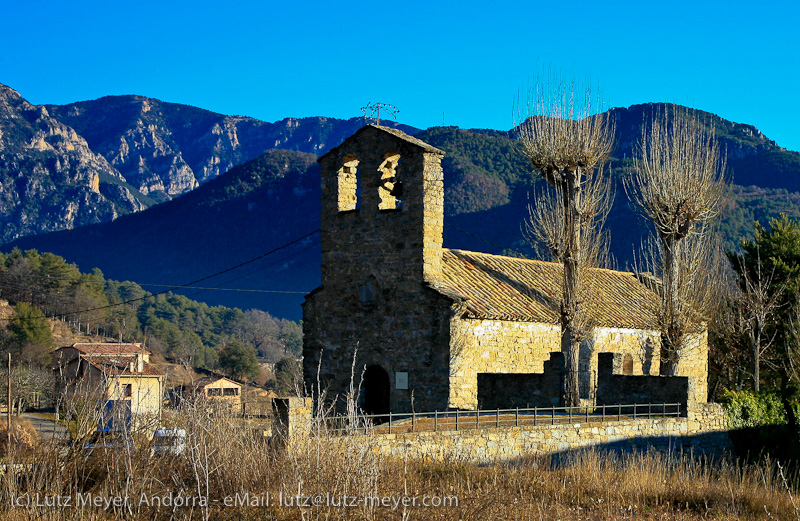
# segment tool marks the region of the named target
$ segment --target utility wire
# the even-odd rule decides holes
[[[247,265],[304,240],[320,231],[320,229],[317,229],[303,236],[251,259],[238,264],[215,273],[201,278],[191,282],[169,288],[158,292],[127,300],[122,302],[71,312],[56,314],[53,318],[65,318],[69,316],[116,307],[140,301],[163,294],[191,286],[200,282],[216,277]]]
[[[282,263],[307,251],[320,245],[315,243],[284,258],[266,265],[260,268],[256,269],[230,280],[220,283],[217,287],[207,288],[199,288],[192,285],[191,289],[198,289],[202,290],[186,295],[188,298],[210,290],[227,290],[224,288],[219,288],[219,286],[233,282],[249,276],[260,271],[262,271],[274,265]],[[309,291],[301,292],[284,291],[279,293],[302,294],[307,294]],[[278,293],[277,291],[272,293]]]
[[[212,290],[269,293],[298,294],[303,294],[307,292],[272,290],[259,290],[212,287],[198,287],[194,284],[216,277],[247,265],[304,240],[321,230],[317,229],[301,237],[258,256],[231,267],[188,283],[172,286],[157,284],[136,284],[140,286],[167,287],[168,289],[121,302],[93,308],[54,315],[54,318],[60,317],[65,318],[69,316],[116,307],[136,302],[181,289],[199,289],[200,291],[186,295],[188,297]],[[506,248],[484,238],[449,223],[444,223],[449,227],[495,247],[501,251],[505,250],[510,251],[523,258],[529,257],[515,250]],[[312,245],[285,258],[220,284],[221,285],[230,283],[287,260],[316,246]],[[86,279],[64,278],[53,278],[45,276],[26,275],[19,278],[48,278],[52,280],[61,280],[82,281]],[[3,320],[11,320],[7,318]]]
[[[308,292],[300,291],[276,290],[265,290],[237,288],[205,287],[195,286],[191,286],[190,289],[216,290],[220,291],[239,292],[272,293],[304,294]],[[42,278],[50,280],[70,281],[79,282],[88,282],[83,279],[71,278],[55,278],[43,276],[30,275],[28,276],[14,276],[22,278]],[[22,291],[24,290],[31,291],[27,286],[19,285],[5,281],[0,284],[4,287]],[[140,287],[174,287],[176,284],[162,284],[133,282]],[[111,279],[106,279],[106,282],[122,282]],[[43,295],[48,294],[52,294],[55,292],[51,291],[47,293],[37,292]],[[58,291],[54,293],[67,294],[62,291]],[[308,248],[301,251],[306,251]]]

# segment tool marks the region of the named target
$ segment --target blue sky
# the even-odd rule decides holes
[[[111,94],[136,94],[274,122],[287,117],[322,116],[347,118],[361,115],[360,108],[370,101],[391,103],[399,108],[398,121],[422,128],[437,125],[510,129],[514,96],[545,64],[600,83],[610,106],[666,101],[702,109],[736,122],[753,124],[781,146],[800,151],[800,30],[800,2],[581,2],[427,1],[384,2],[159,1],[128,2],[51,0],[28,2],[9,0],[4,4],[0,80],[34,104],[79,102]]]

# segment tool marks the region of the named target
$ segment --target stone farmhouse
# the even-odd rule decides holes
[[[559,299],[561,272],[560,264],[443,248],[443,152],[396,129],[369,124],[321,157],[321,197],[322,285],[307,296],[304,305],[304,377],[307,389],[327,388],[330,395],[344,395],[349,389],[353,366],[356,386],[362,376],[360,406],[368,413],[398,412],[558,405],[564,377],[563,357],[560,352]],[[707,334],[699,334],[683,354],[675,377],[659,377],[659,356],[656,314],[657,296],[634,273],[597,269],[592,271],[586,305],[590,307],[596,326],[580,352],[581,401],[586,404],[680,401],[687,406],[707,401]]]
[[[150,364],[150,352],[137,343],[75,343],[53,351],[53,369],[55,376],[55,395],[57,399],[68,401],[74,398],[83,399],[96,399],[101,405],[98,415],[100,427],[110,429],[131,428],[135,429],[156,427],[161,417],[165,375]]]

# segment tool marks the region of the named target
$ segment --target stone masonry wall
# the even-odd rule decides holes
[[[708,392],[708,334],[706,331],[696,336],[689,341],[687,347],[680,351],[680,359],[676,371],[676,375],[688,377],[689,388],[688,389],[690,403],[700,404],[707,402]]]
[[[506,321],[462,319],[453,321],[451,340],[452,366],[451,370],[449,407],[461,409],[476,409],[478,402],[478,373],[542,373],[545,361],[549,360],[552,352],[560,350],[560,327],[556,325]]]
[[[538,454],[555,454],[594,447],[601,449],[630,451],[635,450],[684,451],[715,456],[733,452],[733,446],[726,430],[726,416],[721,405],[713,403],[691,405],[687,417],[648,419],[628,419],[620,421],[582,422],[576,419],[573,423],[550,425],[528,425],[403,433],[373,433],[348,435],[342,438],[349,444],[372,447],[373,451],[388,457],[439,459],[457,459],[475,462],[507,461]],[[288,438],[301,443],[303,437],[313,436],[311,402],[307,399],[290,399],[278,405],[276,412],[280,422],[274,432],[278,432],[281,440]]]
[[[403,457],[441,459],[454,458],[477,462],[512,460],[528,455],[560,453],[593,447],[629,451],[634,450],[689,451],[716,456],[734,450],[724,426],[724,415],[719,411],[709,411],[707,416],[692,418],[682,418],[644,419],[587,423],[471,429],[467,430],[392,434],[375,434],[364,436],[364,443],[372,443],[375,451],[388,457]]]
[[[391,411],[410,411],[412,407],[429,410],[446,408],[448,398],[449,324],[452,302],[427,286],[425,282],[441,271],[443,212],[443,177],[440,151],[395,131],[368,125],[320,159],[322,192],[321,198],[322,286],[308,296],[304,305],[304,376],[307,389],[317,389],[318,367],[320,386],[328,389],[329,395],[342,397],[348,390],[352,371],[357,383],[364,366],[379,366],[388,376]],[[356,176],[359,189],[343,207],[338,194],[342,190],[352,191],[352,175]],[[396,381],[398,372],[408,374],[408,389],[401,389]],[[401,185],[403,194],[389,201],[389,194]]]
[[[613,374],[615,363],[614,358],[619,356],[611,353],[599,353],[598,358],[598,378],[596,402],[598,405],[619,404],[678,403],[682,405],[681,410],[685,412],[687,407],[689,382],[688,377],[678,376],[625,375]]]
[[[561,392],[563,366],[564,362],[562,352],[552,352],[550,360],[544,362],[544,371],[539,374],[520,374],[478,373],[478,409],[501,409],[543,407],[550,407],[557,406]]]
[[[543,373],[545,360],[550,359],[551,353],[560,352],[560,329],[559,325],[491,320],[457,319],[453,321],[450,349],[452,361],[449,404],[451,408],[474,409],[478,406],[478,373]],[[597,356],[601,351],[631,356],[633,375],[658,375],[660,366],[658,352],[659,332],[621,328],[600,327],[596,328],[591,339],[582,345],[580,357],[581,385],[581,397],[584,404],[594,404],[597,381]],[[705,402],[704,390],[707,367],[707,345],[701,339],[687,351],[678,368],[678,375],[690,377],[690,394],[693,400],[699,402]],[[621,372],[621,366],[614,371]]]

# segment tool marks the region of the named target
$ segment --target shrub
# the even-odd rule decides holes
[[[734,429],[772,425],[783,425],[787,423],[786,413],[781,400],[777,395],[770,393],[747,391],[726,391],[720,400],[725,407],[729,428]]]

